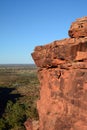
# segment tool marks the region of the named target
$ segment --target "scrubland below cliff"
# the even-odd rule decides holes
[[[16,65],[6,66],[2,65],[1,67],[0,65],[0,130],[25,130],[24,126],[24,122],[29,118],[36,119],[38,119],[38,114],[36,108],[36,100],[38,99],[39,95],[39,83],[36,72],[37,71],[35,66],[33,65]]]

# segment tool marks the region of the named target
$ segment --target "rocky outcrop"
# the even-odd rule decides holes
[[[34,53],[32,53],[32,56],[37,66],[43,68],[53,67],[57,67],[58,65],[66,63],[70,63],[76,61],[77,59],[78,53],[79,52],[83,52],[79,55],[83,55],[81,54],[84,53],[83,56],[85,53],[87,57],[87,42],[87,38],[86,37],[84,38],[69,38],[58,41],[53,41],[55,42],[42,46],[36,47],[34,51]],[[82,60],[80,59],[78,59],[78,60]],[[87,58],[86,56],[86,60]]]
[[[78,19],[74,22],[72,24],[69,31],[69,36],[72,38],[87,37],[87,17],[83,17],[79,19]]]
[[[83,31],[84,33],[86,28],[85,25],[87,25],[87,21],[85,20],[87,17],[84,18],[79,19],[74,23],[76,24],[73,23],[70,29],[69,34],[71,38],[55,41],[49,44],[43,46],[39,46],[35,48],[34,52],[32,54],[33,60],[34,58],[35,63],[39,69],[38,70],[38,76],[40,83],[40,98],[37,103],[37,107],[39,115],[39,130],[87,130],[87,36],[87,31],[84,36],[83,38]],[[78,28],[76,27],[82,22],[84,26],[84,27],[82,31]],[[75,31],[77,28],[77,32]],[[72,32],[70,31],[73,30]]]

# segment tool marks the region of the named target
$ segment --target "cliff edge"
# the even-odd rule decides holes
[[[35,63],[39,69],[38,72],[38,76],[40,83],[40,98],[37,103],[37,107],[39,115],[39,130],[87,130],[87,17],[77,19],[75,22],[72,23],[68,32],[70,37],[62,40],[58,40],[46,45],[42,46],[37,46],[32,54],[33,60],[34,58]]]

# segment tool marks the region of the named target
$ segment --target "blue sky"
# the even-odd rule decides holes
[[[68,37],[68,31],[71,24],[76,19],[85,16],[87,16],[87,0],[0,0],[0,64],[19,63],[19,64],[24,63],[29,63],[27,64],[33,63],[33,61],[31,55],[35,47],[35,46],[42,45],[49,43],[55,40],[59,40]]]

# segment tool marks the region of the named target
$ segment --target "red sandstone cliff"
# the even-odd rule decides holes
[[[34,53],[33,51],[32,56],[37,66],[38,68],[39,66],[38,75],[40,83],[40,99],[37,103],[37,107],[39,115],[39,130],[87,130],[87,17],[83,17],[83,18],[77,20],[76,22],[72,23],[72,26],[70,27],[69,34],[71,38],[63,39],[64,40],[55,41],[49,44],[43,46],[39,46],[35,48]],[[82,26],[80,30],[79,28],[80,23]]]

